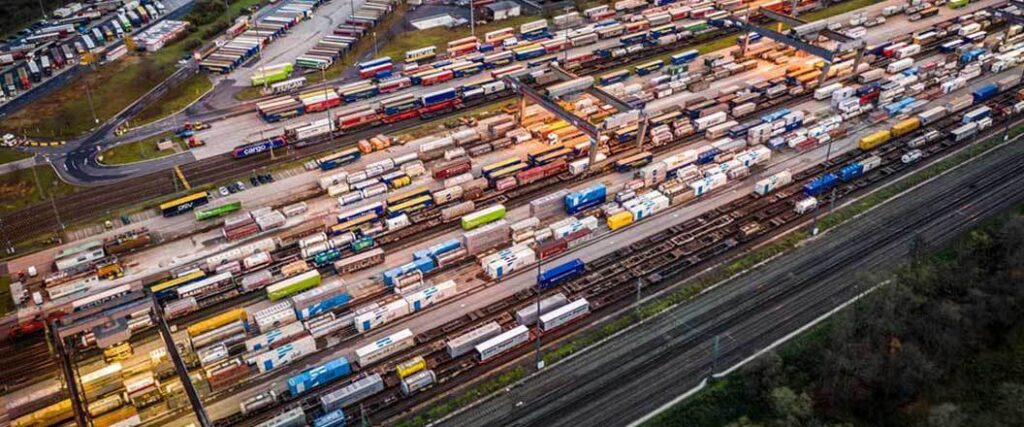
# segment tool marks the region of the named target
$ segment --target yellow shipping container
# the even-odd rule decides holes
[[[910,133],[916,130],[920,127],[920,123],[919,118],[915,117],[913,118],[907,119],[900,122],[893,126],[891,130],[891,135],[894,137],[899,137]]]
[[[629,225],[633,223],[633,214],[627,211],[623,211],[610,216],[607,219],[607,224],[610,229],[614,231],[618,229]]]
[[[13,420],[10,425],[13,427],[27,427],[34,426],[55,425],[64,420],[73,417],[72,403],[70,399],[66,399]]]
[[[188,334],[193,337],[200,334],[220,327],[239,320],[244,320],[247,318],[245,309],[240,308],[227,311],[208,318],[191,325],[187,329]]]
[[[132,406],[124,406],[113,412],[107,413],[93,419],[93,426],[98,427],[109,427],[130,419],[139,415],[137,409]],[[134,423],[130,425],[135,425]]]
[[[426,362],[424,358],[420,356],[417,356],[413,358],[400,363],[396,367],[396,372],[400,379],[403,379],[410,375],[426,369]]]
[[[891,133],[888,129],[884,131],[880,131],[862,138],[859,143],[859,148],[862,150],[870,150],[887,142],[891,137]]]

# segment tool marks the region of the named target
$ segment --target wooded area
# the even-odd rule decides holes
[[[893,281],[776,352],[761,358],[739,372],[651,421],[649,425],[728,426],[918,426],[941,427],[974,426],[1018,426],[1024,423],[1024,315],[1024,210],[1019,210],[977,228],[947,248],[928,248],[922,243],[908,266],[887,276],[864,275],[865,284],[889,279]]]

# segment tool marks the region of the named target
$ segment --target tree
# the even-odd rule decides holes
[[[998,419],[1008,426],[1016,422],[1021,422],[1024,418],[1024,384],[1016,383],[1001,383],[997,388],[998,402],[994,410]]]
[[[926,424],[930,427],[960,427],[965,422],[965,417],[958,405],[951,403],[944,403],[930,408]]]
[[[813,403],[810,397],[805,393],[798,394],[787,387],[778,387],[771,391],[769,399],[771,408],[777,419],[774,424],[783,427],[793,427],[806,425],[813,417],[814,412]]]
[[[751,421],[748,417],[744,416],[733,422],[726,425],[726,427],[764,427],[763,424]]]

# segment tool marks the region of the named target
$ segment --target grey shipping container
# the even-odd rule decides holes
[[[536,322],[539,317],[537,310],[537,303],[533,302],[521,309],[516,311],[515,318],[519,325],[529,326]],[[540,314],[544,314],[565,305],[570,302],[563,294],[556,294],[540,301]]]
[[[333,411],[359,402],[366,398],[382,391],[384,387],[382,379],[380,375],[375,373],[369,376],[359,379],[340,389],[330,393],[322,395],[320,399],[323,407],[325,411]]]
[[[563,189],[534,200],[530,204],[530,208],[531,216],[535,217],[543,221],[546,219],[553,217],[562,213],[564,208],[564,197],[568,194],[568,190]]]

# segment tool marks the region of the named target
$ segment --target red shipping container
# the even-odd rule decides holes
[[[392,115],[383,117],[382,120],[385,123],[390,124],[418,117],[420,113],[418,109],[412,109]]]
[[[418,111],[421,115],[435,112],[444,110],[450,108],[456,107],[461,104],[461,100],[457,98],[447,101],[420,108]]]
[[[562,253],[567,250],[568,246],[567,241],[560,239],[544,243],[537,246],[537,255],[539,260],[544,260]]]
[[[428,86],[440,83],[454,79],[454,74],[452,70],[448,70],[443,72],[428,76],[422,78],[420,84],[423,86]]]
[[[507,177],[501,179],[496,182],[495,187],[496,191],[500,192],[510,190],[516,187],[516,177]]]
[[[471,169],[471,161],[468,159],[459,159],[438,166],[433,169],[432,174],[433,178],[438,180],[445,179],[467,172]]]

